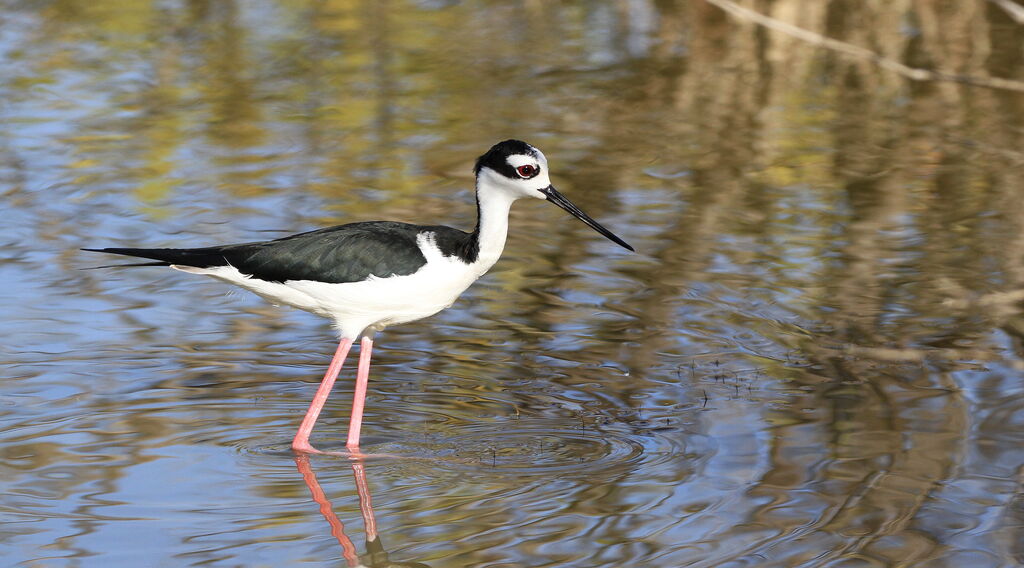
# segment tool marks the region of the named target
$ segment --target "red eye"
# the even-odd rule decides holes
[[[516,168],[516,172],[523,178],[528,178],[534,176],[539,169],[532,165],[523,165]]]

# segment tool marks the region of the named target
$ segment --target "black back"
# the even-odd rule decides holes
[[[432,233],[437,246],[445,256],[457,256],[465,262],[475,261],[477,246],[473,235],[445,226],[424,226],[384,221],[354,223],[321,229],[269,241],[189,249],[149,249],[125,248],[84,249],[94,251],[153,259],[162,262],[149,264],[169,265],[173,264],[203,268],[232,265],[242,273],[266,281],[310,280],[328,283],[343,283],[363,281],[372,276],[383,278],[395,275],[410,275],[427,263],[417,244],[417,236],[424,232]]]

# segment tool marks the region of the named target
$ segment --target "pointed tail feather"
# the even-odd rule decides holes
[[[170,263],[157,261],[157,262],[136,263],[120,264],[105,265],[80,268],[84,270],[100,269],[129,267],[150,266],[170,266]]]
[[[100,249],[86,248],[80,250],[152,259],[158,262],[103,266],[98,268],[137,266],[169,266],[173,264],[193,267],[204,268],[215,266],[222,266],[230,264],[219,247],[214,247],[195,249],[158,249],[124,248],[113,247]]]

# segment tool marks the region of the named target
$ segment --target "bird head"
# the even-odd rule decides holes
[[[550,182],[547,159],[540,150],[523,141],[511,139],[497,143],[477,160],[474,170],[476,175],[478,192],[501,192],[513,200],[525,197],[544,199],[557,205],[579,219],[602,235],[630,251],[635,251],[631,246],[594,220],[556,190]]]

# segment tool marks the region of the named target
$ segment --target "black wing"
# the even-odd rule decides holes
[[[84,250],[139,257],[161,261],[142,265],[179,265],[206,268],[230,265],[247,275],[267,281],[310,280],[331,283],[361,282],[371,276],[383,277],[412,274],[427,262],[416,243],[417,234],[426,231],[435,232],[438,242],[464,244],[471,240],[469,234],[447,227],[429,227],[393,222],[375,221],[355,223],[326,228],[269,241],[189,249],[163,249],[109,248]]]

